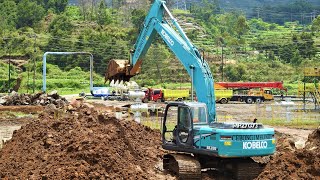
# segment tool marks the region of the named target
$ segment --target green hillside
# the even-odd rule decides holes
[[[56,1],[52,4],[45,1],[9,0],[0,2],[0,14],[2,18],[0,22],[0,61],[0,87],[2,92],[8,92],[9,66],[8,62],[11,62],[10,89],[14,89],[20,78],[21,82],[19,91],[24,92],[32,90],[34,78],[36,91],[41,90],[42,72],[42,56],[46,51],[89,52],[94,55],[94,70],[96,74],[97,86],[103,85],[103,78],[109,59],[128,59],[130,50],[134,44],[148,9],[142,1],[134,5],[120,4],[111,8],[101,0],[101,3],[76,6],[68,6],[66,1]],[[216,81],[283,81],[287,83],[297,83],[303,80],[303,67],[320,66],[320,56],[319,52],[320,44],[320,17],[315,18],[311,24],[306,25],[295,21],[282,24],[270,23],[257,18],[247,19],[245,15],[236,11],[219,13],[213,3],[206,6],[196,6],[190,11],[171,9],[174,15],[190,39],[199,49],[209,63]],[[149,86],[188,83],[190,79],[183,67],[159,37],[157,37],[144,58],[141,74],[133,78],[141,85]],[[53,74],[48,73],[48,88],[53,89],[60,89],[65,92],[70,91],[78,92],[83,90],[88,90],[88,81],[89,61],[87,56],[74,55],[62,56],[49,55],[47,59]],[[36,72],[34,77],[34,60],[36,64]]]

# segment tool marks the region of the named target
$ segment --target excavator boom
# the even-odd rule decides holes
[[[189,74],[199,102],[203,102],[207,105],[209,118],[209,122],[213,122],[216,118],[214,90],[213,85],[214,83],[212,74],[209,66],[200,54],[197,48],[189,40],[175,18],[171,14],[165,4],[165,1],[159,0],[155,0],[144,22],[144,26],[139,35],[130,56],[130,62],[125,66],[121,66],[126,63],[124,61],[121,65],[119,62],[110,61],[107,73],[105,78],[110,80],[113,78],[121,80],[128,80],[133,76],[140,72],[142,60],[154,39],[156,34],[160,35],[160,36],[180,61]],[[169,24],[164,17],[165,12],[168,15],[172,25]],[[125,67],[123,68],[112,68],[116,64],[117,67]]]

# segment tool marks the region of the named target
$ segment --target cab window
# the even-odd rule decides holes
[[[156,95],[160,94],[160,90],[154,90],[154,95]]]
[[[186,107],[179,107],[178,113],[179,111],[178,125],[183,128],[187,129],[191,128],[191,122],[189,114],[189,109]]]
[[[193,123],[197,124],[198,123],[200,124],[207,123],[207,116],[206,112],[207,113],[205,108],[203,107],[192,107],[191,110],[192,117],[193,121]]]
[[[269,90],[265,90],[265,94],[271,94],[273,93]]]

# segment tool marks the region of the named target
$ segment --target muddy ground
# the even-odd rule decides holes
[[[11,113],[4,118],[0,118],[0,127],[7,124],[22,125],[21,129],[14,132],[12,139],[6,142],[0,153],[0,179],[93,179],[97,178],[102,179],[177,179],[170,174],[159,171],[159,164],[161,157],[165,151],[161,149],[160,132],[149,128],[128,119],[118,120],[110,113],[114,110],[110,105],[102,101],[103,106],[95,104],[96,109],[89,106],[82,106],[63,113],[51,110],[47,108],[38,116],[21,117],[9,117]],[[277,153],[273,156],[263,172],[257,179],[320,179],[320,163],[320,130],[305,130],[285,128],[278,128],[281,130],[277,134]],[[250,120],[249,112],[255,108],[248,105],[235,108]],[[208,173],[202,176],[206,179],[216,179],[212,174]],[[221,110],[228,111],[225,106],[218,106],[217,111]],[[302,141],[306,148],[300,148],[298,141]]]

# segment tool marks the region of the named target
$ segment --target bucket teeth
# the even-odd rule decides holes
[[[115,83],[113,78],[110,82],[110,86],[113,87]]]

